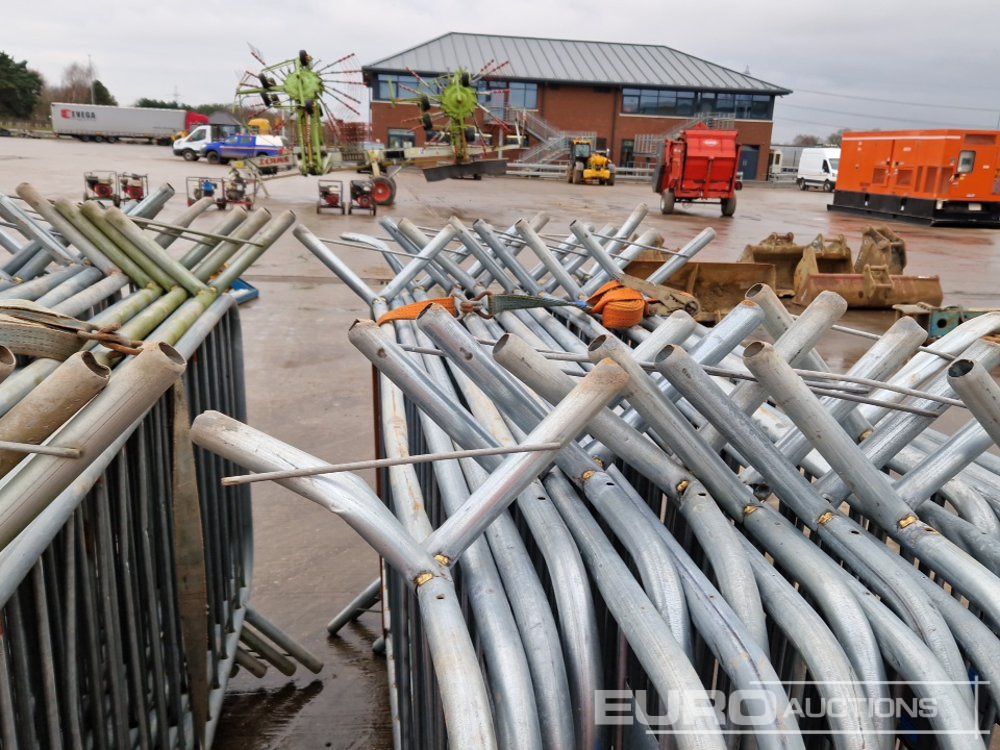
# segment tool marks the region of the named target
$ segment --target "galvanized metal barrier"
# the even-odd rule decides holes
[[[567,172],[567,162],[554,162],[536,163],[516,161],[508,163],[507,174],[511,176],[565,180]],[[653,172],[652,167],[627,167],[617,166],[615,172],[616,180],[625,181],[647,182],[651,180]]]
[[[381,504],[362,481],[274,439],[214,414],[197,418],[193,440],[256,472],[286,470],[284,485],[343,516],[384,557],[386,573],[332,620],[331,633],[381,596],[396,747],[615,748],[887,748],[899,747],[984,748],[993,741],[1000,698],[1000,459],[986,452],[1000,436],[1000,391],[986,373],[1000,363],[1000,346],[984,337],[997,331],[1000,314],[971,320],[927,348],[914,321],[901,319],[844,374],[832,373],[814,348],[847,308],[843,299],[826,292],[794,319],[768,287],[758,287],[713,329],[700,326],[682,311],[613,332],[577,304],[658,237],[638,232],[647,209],[642,205],[615,230],[573,222],[569,235],[543,235],[543,214],[499,232],[481,220],[468,228],[455,218],[432,236],[405,221],[380,221],[410,261],[381,239],[345,234],[345,241],[380,252],[397,276],[377,293],[304,226],[294,234],[370,306],[375,320],[400,307],[437,299],[452,308],[429,304],[391,322],[357,321],[347,335],[376,367],[381,450],[395,464],[380,475]],[[503,447],[522,450],[554,438],[565,447],[508,457],[490,454],[406,465],[410,454]],[[654,277],[667,278],[713,238],[709,229],[672,254]],[[971,417],[952,438],[929,428],[941,412],[966,408]],[[523,295],[521,306],[489,308],[481,295],[491,292]],[[742,344],[760,328],[773,342]]]
[[[258,672],[261,658],[284,671],[296,669],[280,650],[290,651],[315,671],[317,665],[247,604],[252,570],[252,534],[248,488],[222,489],[219,478],[233,471],[233,465],[193,447],[188,436],[190,414],[212,408],[245,419],[241,333],[235,299],[226,292],[234,280],[294,222],[294,215],[235,211],[207,234],[189,226],[209,204],[199,201],[170,224],[146,222],[173,192],[167,185],[129,214],[91,204],[49,203],[27,184],[17,190],[30,209],[0,196],[0,211],[28,242],[21,246],[6,232],[4,244],[12,253],[0,298],[33,301],[51,311],[87,321],[89,329],[114,330],[117,339],[143,342],[134,357],[81,338],[80,351],[62,362],[42,356],[21,357],[0,385],[0,434],[21,448],[2,452],[0,488],[0,746],[5,749],[47,747],[210,747],[227,681],[237,662]],[[164,251],[181,236],[192,244],[178,262]],[[0,340],[20,354],[23,340],[0,331]]]

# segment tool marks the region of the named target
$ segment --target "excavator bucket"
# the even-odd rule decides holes
[[[901,275],[906,265],[906,253],[904,240],[894,233],[888,226],[868,226],[862,235],[862,244],[853,269],[858,273],[863,273],[865,266],[886,266],[891,275]]]
[[[723,262],[689,262],[663,283],[663,285],[696,298],[701,308],[695,318],[702,322],[715,322],[743,300],[748,289],[756,284],[763,283],[775,287],[775,266],[769,263]],[[646,251],[625,267],[625,273],[638,278],[645,278],[672,256],[665,253]]]
[[[779,296],[792,297],[795,292],[795,270],[802,258],[806,246],[794,243],[794,233],[779,234],[775,232],[757,244],[746,246],[738,262],[742,263],[761,264],[771,264],[775,270],[775,283],[773,287]]]
[[[944,297],[938,276],[909,276],[888,274],[886,268],[866,266],[865,273],[814,274],[808,277],[797,291],[794,302],[804,306],[809,304],[824,290],[834,291],[846,299],[850,308],[886,309],[898,304],[914,304],[922,302],[932,305],[939,305]]]
[[[839,274],[848,274],[853,273],[852,254],[842,235],[830,240],[825,239],[821,233],[811,243],[803,248],[802,257],[795,269],[793,276],[794,289],[796,293],[801,289],[807,278],[820,274],[824,275]]]

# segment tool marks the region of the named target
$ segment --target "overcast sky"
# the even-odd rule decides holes
[[[1000,4],[994,0],[955,0],[945,3],[922,0],[843,0],[823,3],[764,0],[714,3],[661,0],[575,0],[561,4],[522,0],[442,0],[421,3],[386,0],[311,2],[305,0],[131,3],[70,0],[3,3],[0,48],[57,83],[66,65],[92,59],[97,75],[123,106],[143,96],[198,104],[230,100],[241,71],[257,67],[246,46],[252,42],[271,63],[294,56],[301,47],[326,62],[354,52],[360,65],[370,63],[450,31],[604,40],[665,45],[791,89],[796,93],[778,100],[775,116],[775,142],[786,142],[799,133],[825,135],[840,128],[1000,127]]]

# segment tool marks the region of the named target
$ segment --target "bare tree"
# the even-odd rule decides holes
[[[819,137],[807,134],[798,134],[793,140],[793,145],[798,146],[811,147],[819,145],[822,141]]]
[[[61,85],[56,92],[61,98],[60,100],[69,103],[92,103],[92,87],[94,79],[92,66],[74,62],[64,70]]]

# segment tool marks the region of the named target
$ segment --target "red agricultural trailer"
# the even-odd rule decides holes
[[[679,138],[666,140],[653,179],[652,187],[660,196],[660,212],[667,215],[673,211],[676,202],[697,202],[720,203],[723,216],[733,216],[736,208],[736,191],[743,187],[738,177],[741,147],[737,143],[737,130],[712,130],[702,122],[683,132]]]

